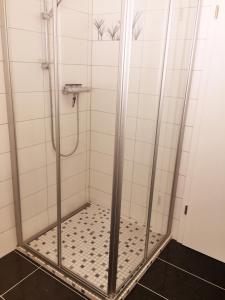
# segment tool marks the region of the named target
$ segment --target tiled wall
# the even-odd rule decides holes
[[[132,52],[127,119],[127,126],[125,136],[125,153],[122,210],[122,215],[145,223],[149,175],[151,168],[152,146],[154,135],[155,116],[157,109],[157,102],[156,97],[158,93],[159,73],[161,59],[160,51],[164,44],[163,44],[166,9],[169,3],[161,3],[153,7],[145,2],[135,1],[135,13],[137,20],[134,33],[132,45]],[[116,94],[118,65],[119,41],[113,40],[107,30],[112,28],[118,25],[120,18],[120,1],[115,1],[112,5],[101,6],[99,1],[94,1],[93,8],[93,16],[94,22],[103,20],[104,24],[102,26],[105,30],[102,38],[98,36],[96,28],[93,29],[93,46],[92,59],[93,71],[92,73],[93,89],[91,104],[91,191],[91,200],[111,205],[112,178],[115,128]],[[157,49],[154,53],[148,53],[153,42]],[[155,23],[159,24],[158,28],[158,32],[153,32],[152,28]],[[119,30],[115,36],[120,37]]]
[[[12,187],[11,172],[10,149],[9,144],[8,125],[5,90],[4,81],[3,64],[3,60],[1,38],[1,33],[0,35],[0,257],[4,255],[9,251],[15,248],[16,244],[15,224],[14,213],[13,196]]]
[[[51,144],[50,123],[50,107],[48,71],[42,70],[41,65],[45,58],[44,21],[40,19],[44,1],[33,0],[29,1],[19,1],[9,0],[7,4],[7,12],[9,31],[9,41],[10,59],[12,74],[12,82],[15,112],[21,195],[23,230],[25,239],[43,229],[56,220],[56,172],[55,153]],[[89,0],[79,6],[71,1],[64,1],[59,13],[61,48],[59,72],[60,70],[60,90],[67,83],[81,83],[89,86],[88,78],[89,70],[88,64],[89,34]],[[80,141],[78,149],[75,154],[67,158],[62,158],[62,215],[67,214],[86,202],[86,182],[88,166],[89,116],[88,95],[82,95],[79,100],[80,104]],[[66,153],[71,151],[77,140],[76,127],[76,119],[77,115],[76,108],[72,108],[72,96],[63,96],[60,92],[61,118],[61,152]],[[75,24],[71,28],[68,24]],[[84,30],[79,30],[82,25]],[[50,44],[52,53],[52,44]]]
[[[140,35],[133,37],[129,92],[125,146],[125,153],[122,210],[123,215],[142,223],[146,223],[149,190],[157,113],[159,102],[159,88],[161,77],[163,51],[165,44],[165,36],[169,1],[135,1],[135,14],[137,21],[135,29]],[[99,35],[95,27],[93,33],[92,71],[93,89],[91,104],[91,200],[110,205],[111,201],[113,161],[116,96],[115,92],[117,80],[119,43],[116,38],[112,42],[106,29],[118,24],[120,1],[116,1],[113,6],[101,6],[99,1],[93,1],[93,19],[101,25],[103,36]],[[166,78],[164,105],[160,136],[160,144],[157,167],[153,206],[152,220],[151,224],[154,230],[161,232],[165,232],[168,216],[178,137],[184,99],[191,45],[193,35],[197,1],[174,1],[172,27]],[[180,193],[182,176],[179,181],[178,196]],[[182,169],[186,156],[186,150],[183,156]],[[192,100],[190,109],[194,109]],[[120,32],[115,35],[119,36]]]
[[[62,158],[61,162],[62,190],[62,215],[70,213],[84,204],[89,200],[89,192],[88,188],[89,182],[89,157],[90,135],[90,93],[81,94],[79,98],[79,115],[77,115],[77,107],[72,107],[72,99],[73,95],[64,95],[60,92],[61,132],[61,152],[65,154],[71,152],[74,148],[77,138],[77,116],[79,119],[79,145],[77,150],[73,155],[66,158]],[[59,66],[60,76],[60,90],[67,83],[80,83],[91,88],[91,48],[90,35],[91,23],[92,1],[88,0],[84,1],[72,1],[64,0],[60,6],[59,13],[60,31],[60,62]],[[54,202],[56,189],[55,181],[50,189],[51,199],[52,204],[51,213],[56,220],[56,206]],[[51,169],[54,175],[56,167],[55,162],[55,154],[50,142],[48,148],[49,159],[53,162]]]
[[[118,68],[119,40],[112,40],[108,32],[112,28],[118,25],[121,18],[121,0],[111,1],[105,1],[103,6],[103,1],[95,0],[93,2],[92,38],[93,42],[92,47],[92,85],[91,108],[91,140],[90,163],[90,200],[109,206],[111,205],[112,179],[113,165],[114,142],[115,130],[116,96]],[[97,28],[98,24],[102,24],[100,29],[103,34],[102,36],[98,33]],[[119,30],[116,35],[120,34]]]

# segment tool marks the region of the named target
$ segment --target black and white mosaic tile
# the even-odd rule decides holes
[[[107,289],[109,249],[110,229],[110,209],[104,208],[97,204],[93,204],[62,223],[62,260],[63,266],[80,276],[105,292]],[[132,221],[121,219],[120,226],[120,238],[118,264],[117,286],[122,285],[129,277],[141,262],[144,254],[145,238],[146,227]],[[56,227],[30,242],[29,246],[52,261],[57,262],[57,229]],[[151,232],[150,238],[152,247],[155,247],[160,241],[162,236],[160,234]]]

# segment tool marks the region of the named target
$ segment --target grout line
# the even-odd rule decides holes
[[[201,280],[202,281],[222,290],[225,291],[225,288],[222,287],[207,280],[186,270],[175,265],[169,262],[158,257],[157,259],[171,266],[188,274],[196,278]]]
[[[28,278],[41,268],[41,266],[37,268],[36,269],[21,280],[14,285],[9,289],[2,294],[2,296],[3,296],[9,292],[17,286]]]
[[[37,268],[39,268],[40,265],[39,265],[31,260],[32,259],[27,259],[29,258],[25,257],[25,255],[21,254],[17,249],[15,250],[14,251],[14,252],[23,258],[27,261],[29,262]]]
[[[58,282],[70,290],[84,299],[87,300],[87,298],[83,295],[81,294],[77,291],[63,282],[64,281],[59,280],[58,278],[54,276],[48,271],[47,271],[42,267],[41,266],[40,271],[41,271],[51,277]]]
[[[162,298],[162,299],[169,300],[169,299],[165,297],[151,289],[142,284],[141,285],[138,281],[138,285],[139,285],[144,288],[148,290]]]

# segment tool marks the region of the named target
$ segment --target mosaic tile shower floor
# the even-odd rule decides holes
[[[85,279],[104,291],[107,289],[108,270],[110,227],[110,209],[103,208],[99,205],[93,204],[78,213],[68,219],[62,223],[62,260],[63,266]],[[131,222],[121,218],[120,227],[120,238],[118,264],[118,270],[117,285],[119,286],[123,283],[142,261],[144,252],[145,240],[145,226],[141,226],[136,222]],[[56,262],[57,258],[57,228],[55,227],[28,244],[29,246],[52,261]],[[157,233],[151,232],[150,241],[152,247],[155,247],[160,241],[162,236]]]

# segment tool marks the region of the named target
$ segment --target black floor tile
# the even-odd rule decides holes
[[[79,295],[68,288],[41,270],[38,270],[35,272],[25,280],[18,285],[14,288],[4,295],[5,300],[48,300],[52,299],[57,300],[83,300],[86,298]]]
[[[126,300],[162,300],[163,298],[153,293],[147,289],[139,285],[137,285],[126,298]]]
[[[222,290],[199,279],[172,266],[157,259],[141,280],[140,283],[147,287],[148,287],[164,297],[174,300],[214,300],[212,299],[221,300],[225,300],[225,291]]]
[[[15,250],[15,254],[16,253],[22,257],[26,260],[32,263],[32,264],[38,266],[36,267],[40,267],[40,263],[39,265],[35,260],[32,259],[28,256],[18,250]]]
[[[194,274],[224,288],[225,288],[225,264],[221,262],[207,256],[196,251],[184,246],[176,241],[172,240],[161,254],[159,257],[179,267],[184,269],[189,272]]]
[[[0,261],[0,295],[4,293],[6,291],[25,277],[36,269],[35,265],[34,265],[21,256],[15,252],[11,252],[11,253],[3,257]]]

